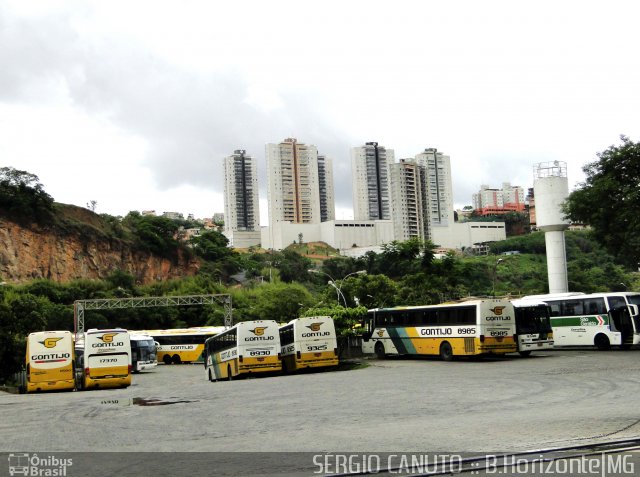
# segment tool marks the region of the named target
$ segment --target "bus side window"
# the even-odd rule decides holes
[[[561,316],[560,313],[560,304],[558,303],[552,303],[549,305],[550,311],[550,316]]]
[[[609,303],[609,309],[612,310],[618,308],[627,306],[626,305],[626,301],[623,297],[613,296],[609,296],[611,297],[607,297],[607,299]]]

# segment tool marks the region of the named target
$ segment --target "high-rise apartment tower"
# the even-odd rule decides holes
[[[321,222],[324,222],[335,219],[335,203],[333,181],[333,175],[332,160],[323,155],[318,155],[318,179],[319,189],[320,211]]]
[[[256,161],[243,150],[235,150],[233,154],[224,158],[224,172],[225,176],[224,191],[224,203],[225,207],[224,222],[224,231],[229,232],[251,232],[260,230],[258,177]]]
[[[434,148],[427,148],[423,152],[416,155],[415,158],[417,164],[425,168],[425,178],[426,182],[423,186],[426,194],[426,202],[428,209],[429,227],[436,227],[441,226],[446,227],[453,224],[453,199],[452,182],[450,162],[450,157],[439,152]]]
[[[395,162],[394,151],[381,146],[376,142],[368,142],[363,146],[351,148],[351,154],[353,189],[354,220],[391,220],[391,196],[389,170],[390,165]]]
[[[308,223],[321,223],[321,214],[318,158],[317,149],[314,145],[309,145],[297,142],[296,138],[289,138],[278,144],[266,144],[266,150],[268,185],[268,202],[270,227],[277,222]]]

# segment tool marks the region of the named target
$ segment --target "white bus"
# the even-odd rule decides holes
[[[251,321],[241,322],[231,328],[206,340],[204,348],[204,363],[207,376],[210,381],[225,379],[230,380],[235,377],[249,374],[281,371],[281,352],[278,324],[272,320]]]
[[[509,301],[500,299],[482,299],[457,303],[423,306],[400,307],[369,310],[365,323],[362,348],[363,353],[375,353],[380,359],[388,355],[439,355],[444,361],[449,361],[455,356],[472,356],[488,354],[503,354],[517,351],[514,307]]]
[[[330,316],[317,316],[315,317],[304,317],[295,319],[279,328],[283,371],[287,372],[307,368],[338,366],[338,349],[334,321]]]
[[[624,348],[640,343],[640,318],[638,314],[638,309],[640,305],[640,293],[628,292],[613,292],[609,293],[595,293],[591,294],[573,293],[558,295],[537,295],[523,298],[524,300],[535,299],[541,299],[550,306],[552,324],[555,346],[595,346],[600,349],[607,349],[614,345]]]
[[[78,365],[82,370],[80,384],[80,389],[126,387],[131,384],[131,373],[132,369],[130,337],[127,330],[119,328],[105,330],[91,329],[80,335],[76,342],[76,352],[78,356]]]
[[[132,365],[132,370],[134,373],[155,368],[157,364],[156,343],[152,337],[146,334],[130,333]]]
[[[521,356],[529,356],[532,351],[548,350],[554,348],[554,340],[550,317],[550,307],[542,300],[530,299],[532,300],[512,300],[515,312],[517,343],[518,351]]]
[[[43,331],[29,334],[27,339],[26,354],[26,392],[69,390],[75,389],[75,378],[74,374],[75,358],[72,332],[68,331]]]

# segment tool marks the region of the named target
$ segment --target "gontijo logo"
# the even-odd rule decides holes
[[[323,332],[320,332],[320,328],[323,323],[321,322],[315,322],[317,323],[312,323],[306,327],[312,331],[310,332],[302,333],[301,337],[305,338],[316,337],[326,336],[330,336],[331,332],[327,331]]]
[[[106,333],[97,337],[105,343],[112,343],[113,341],[114,336],[115,336],[119,333]]]
[[[263,336],[264,334],[264,332],[267,327],[257,327],[252,330],[249,330],[257,336]]]
[[[56,346],[57,342],[63,339],[62,337],[50,337],[52,338],[47,338],[43,341],[38,342],[43,345],[47,348],[53,348]]]
[[[102,343],[93,343],[91,348],[100,348],[121,347],[125,346],[123,341],[114,342],[114,337],[120,333],[104,333],[96,337],[102,341]]]
[[[256,336],[251,336],[245,337],[245,341],[264,341],[273,340],[276,338],[273,336],[264,336],[265,332],[265,330],[269,327],[256,327],[253,329],[248,330]]]
[[[504,306],[495,306],[495,307],[488,309],[495,315],[493,316],[488,316],[484,318],[488,321],[509,321],[511,320],[511,316],[505,315],[503,315],[503,311],[508,307]]]

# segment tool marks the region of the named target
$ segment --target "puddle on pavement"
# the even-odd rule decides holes
[[[164,400],[158,399],[136,398],[128,398],[124,399],[115,399],[103,400],[99,403],[102,405],[125,406],[129,406],[133,405],[140,406],[155,406],[175,404],[184,403],[188,403],[199,402],[196,400]]]

